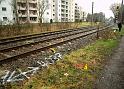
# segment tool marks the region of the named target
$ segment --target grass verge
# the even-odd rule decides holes
[[[69,54],[64,56],[63,60],[59,61],[54,65],[49,66],[49,68],[42,71],[38,72],[38,74],[27,82],[21,87],[15,86],[13,84],[12,88],[15,89],[93,89],[93,86],[97,77],[97,76],[102,68],[102,63],[105,59],[104,57],[107,55],[111,54],[112,50],[112,49],[116,47],[118,42],[116,39],[110,39],[106,40],[99,40],[94,43],[89,45],[84,48],[82,48],[73,52]]]
[[[64,60],[59,61],[54,65],[50,65],[49,68],[38,72],[38,74],[30,79],[31,80],[25,81],[27,82],[21,85],[23,86],[18,86],[15,84],[12,85],[12,89],[93,89],[95,82],[98,76],[104,65],[103,64],[106,59],[105,57],[111,54],[114,48],[117,47],[118,43],[118,39],[117,39],[119,35],[123,35],[124,33],[124,28],[121,33],[117,32],[114,33],[114,32],[111,33],[112,37],[107,37],[110,39],[101,39],[96,41],[96,42],[89,45],[85,47],[72,52],[69,54],[64,56],[63,59]]]

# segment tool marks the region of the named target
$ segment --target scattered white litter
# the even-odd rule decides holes
[[[50,64],[54,64],[57,60],[62,59],[62,55],[59,53],[55,53],[55,54],[50,56],[47,58],[45,58],[45,61],[37,61],[36,63],[40,65],[36,67],[28,67],[28,71],[22,72],[22,70],[18,69],[15,71],[16,70],[12,71],[9,71],[7,70],[5,75],[0,78],[0,80],[1,84],[10,83],[10,82],[13,83],[11,82],[23,81],[25,79],[30,79],[31,76],[37,73],[38,70],[42,68],[48,68],[49,63]]]

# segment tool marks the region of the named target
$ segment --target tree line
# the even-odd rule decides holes
[[[93,15],[89,13],[87,14],[87,17],[86,20],[87,22],[91,22],[93,17],[93,22],[97,23],[96,22],[104,22],[105,21],[105,14],[103,12],[100,12],[100,13],[94,13]],[[92,16],[94,16],[92,17]]]

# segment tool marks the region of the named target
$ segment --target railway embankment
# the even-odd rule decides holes
[[[103,65],[106,59],[106,56],[109,56],[112,52],[113,48],[115,48],[116,47],[118,42],[117,38],[117,34],[119,33],[114,33],[114,31],[112,30],[106,30],[108,31],[103,31],[98,34],[94,34],[90,36],[86,36],[85,38],[81,38],[70,42],[68,42],[62,46],[58,46],[54,48],[49,49],[52,50],[51,53],[52,55],[56,50],[56,52],[60,52],[60,50],[63,55],[64,53],[62,60],[57,61],[54,65],[48,65],[45,69],[41,69],[41,71],[38,71],[37,74],[32,77],[28,81],[28,78],[22,82],[20,82],[17,86],[17,83],[7,84],[9,83],[5,84],[7,89],[7,87],[8,87],[12,89],[45,89],[43,88],[50,89],[89,89],[93,89],[93,85],[94,85],[98,75],[99,75],[99,73],[102,69],[104,65]],[[36,55],[32,55],[33,57]],[[18,61],[22,61],[21,59]],[[36,64],[33,65],[37,66]],[[25,62],[24,62],[22,63],[27,63]]]

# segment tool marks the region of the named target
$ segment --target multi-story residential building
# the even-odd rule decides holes
[[[75,5],[74,7],[75,3],[75,0],[49,0],[50,6],[49,4],[49,9],[45,11],[43,19],[43,22],[49,22],[50,20],[50,19],[54,22],[74,22],[75,20]],[[49,19],[45,19],[45,15],[47,18],[49,16]],[[48,15],[49,14],[50,14],[52,15]],[[46,21],[47,20],[49,21]]]
[[[75,20],[75,0],[69,0],[69,5],[68,10],[69,8],[69,12],[68,15],[69,13],[68,18],[68,22],[74,22]]]
[[[11,4],[11,0],[1,0],[0,3],[0,23],[4,25],[8,24],[13,23],[13,10]]]
[[[16,16],[16,19],[18,19],[19,23],[38,23],[38,5],[37,7],[38,3],[38,0],[16,0],[17,12],[18,16]]]
[[[80,11],[79,7],[77,3],[75,3],[75,22],[79,22],[80,20]]]
[[[62,0],[53,0],[53,21],[56,22],[62,22],[62,8],[63,10],[62,5]],[[54,3],[55,3],[55,4],[54,5]],[[54,15],[55,15],[55,16],[54,17]]]
[[[85,21],[85,14],[86,14],[83,10],[81,6],[77,6],[79,5],[76,3],[75,4],[75,21],[77,22],[81,21]]]
[[[75,3],[75,0],[61,0],[61,22],[74,22],[74,17],[75,19],[74,14],[75,16],[75,9],[74,11],[75,7],[74,9],[75,5],[74,7]]]
[[[0,20],[7,23],[8,21],[15,22],[13,21],[20,23],[39,23],[40,21],[40,16],[42,19],[42,23],[59,22],[69,22],[80,21],[78,20],[82,19],[83,12],[80,10],[82,10],[76,3],[75,5],[75,0],[13,0],[15,1],[14,4],[15,2],[15,7],[10,4],[14,1],[12,0],[2,0],[4,1],[0,2],[0,9],[1,7],[0,14],[1,12],[0,16]],[[40,15],[40,11],[39,7],[40,9],[41,7],[43,8],[46,10],[41,14],[43,15]],[[43,1],[44,1],[43,4],[45,1],[44,7],[42,4],[42,3],[41,2],[41,6],[40,8],[39,3],[40,2]]]
[[[46,4],[43,6],[47,6],[45,8],[43,7],[45,10],[46,11],[41,14],[43,14],[42,19],[43,24],[44,23],[57,22],[61,22],[61,8],[60,4],[61,0],[41,0],[41,5],[44,4]]]
[[[85,13],[80,5],[79,10],[79,21],[84,21],[85,19]]]
[[[69,13],[68,9],[69,11],[68,7],[69,9],[69,0],[61,0],[61,8],[62,6],[61,11],[61,21],[64,22],[68,22],[68,14],[69,16],[68,12]]]

